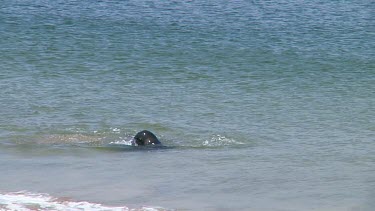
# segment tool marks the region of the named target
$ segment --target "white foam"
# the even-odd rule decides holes
[[[206,140],[203,142],[203,146],[215,146],[213,147],[220,146],[226,146],[230,145],[245,144],[242,142],[240,142],[233,139],[231,139],[221,135],[214,135],[210,140]]]
[[[13,193],[0,193],[0,210],[9,211],[21,211],[44,210],[67,211],[80,211],[84,210],[97,211],[104,211],[102,210],[111,211],[161,211],[166,209],[160,208],[147,207],[143,207],[136,209],[131,209],[127,207],[123,206],[119,207],[113,206],[106,206],[101,204],[88,202],[84,201],[79,202],[63,200],[49,196],[48,194],[39,194],[24,192],[17,192]]]
[[[121,130],[118,128],[111,128],[113,132],[118,133],[120,133]]]

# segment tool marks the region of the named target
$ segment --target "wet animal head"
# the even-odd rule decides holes
[[[134,138],[136,144],[139,145],[152,145],[161,144],[161,143],[153,133],[147,130],[143,130],[143,131],[137,133]]]

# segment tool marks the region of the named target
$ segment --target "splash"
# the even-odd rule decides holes
[[[242,142],[240,142],[230,138],[224,137],[226,136],[218,135],[214,135],[210,140],[206,140],[203,142],[203,146],[208,146],[212,147],[225,146],[236,145],[245,144]]]
[[[67,211],[65,210],[74,211],[80,211],[84,210],[97,211],[104,211],[102,210],[111,211],[167,211],[166,209],[157,207],[152,207],[130,208],[123,206],[115,207],[117,206],[106,206],[101,204],[88,202],[84,201],[78,202],[60,199],[52,197],[47,194],[40,194],[24,192],[17,192],[13,193],[0,193],[0,210],[9,211],[32,211],[36,210],[41,211],[47,210],[62,211]]]
[[[113,141],[108,144],[113,145],[123,145],[130,146],[134,145],[132,143],[132,139],[127,140],[123,139],[124,140],[114,141]]]

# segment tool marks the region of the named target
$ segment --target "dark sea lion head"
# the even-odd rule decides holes
[[[154,145],[161,144],[161,143],[155,135],[151,132],[147,130],[144,130],[139,132],[134,136],[134,140],[136,144],[140,146],[147,145]]]

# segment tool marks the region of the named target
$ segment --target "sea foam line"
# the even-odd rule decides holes
[[[106,206],[101,204],[88,202],[84,201],[79,202],[64,200],[52,197],[47,194],[40,194],[24,192],[16,192],[12,193],[0,193],[0,210],[9,211],[34,211],[36,210],[41,211],[45,210],[64,211],[80,211],[84,210],[97,211],[157,211],[163,211],[166,209],[154,207],[143,207],[136,209],[131,209],[127,207],[123,206],[119,207],[113,206]]]

